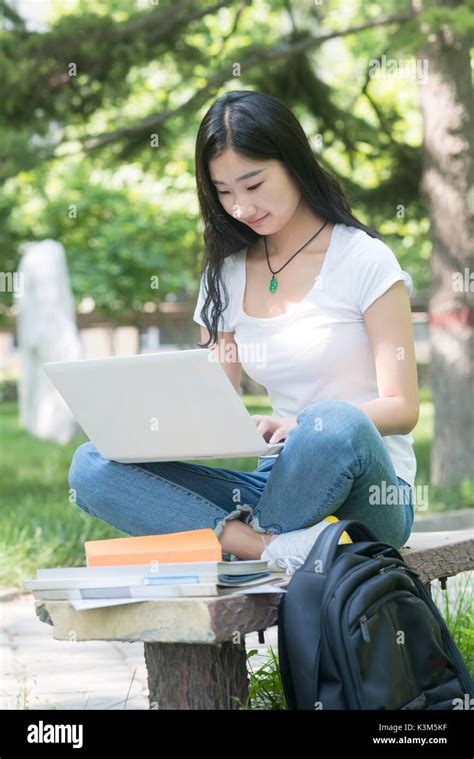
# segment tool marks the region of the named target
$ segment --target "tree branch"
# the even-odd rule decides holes
[[[378,26],[404,22],[413,20],[416,16],[415,11],[394,16],[385,16],[363,22],[343,30],[330,32],[318,36],[301,39],[291,43],[280,43],[269,49],[252,54],[241,63],[241,69],[248,69],[254,66],[276,61],[296,55],[316,47],[329,40],[345,36]],[[94,136],[88,136],[81,139],[84,150],[89,151],[99,148],[128,136],[133,136],[158,127],[165,121],[175,116],[181,111],[186,109],[196,101],[204,101],[207,94],[223,85],[229,79],[229,69],[225,68],[213,76],[203,87],[198,90],[185,102],[173,109],[160,113],[151,115],[136,124],[113,131]]]
[[[209,6],[203,9],[193,11],[181,19],[177,19],[174,13],[167,27],[161,27],[153,33],[148,36],[148,42],[155,42],[164,40],[172,29],[210,14],[214,13],[223,7],[226,7],[234,4],[229,0],[221,0],[212,6]]]
[[[389,139],[393,146],[399,147],[399,143],[395,139],[389,126],[388,122],[383,113],[369,93],[370,75],[370,69],[369,67],[364,84],[360,93],[364,95],[373,109],[379,121],[380,126]],[[378,59],[380,62],[380,57],[386,54],[387,50],[386,48]]]
[[[239,24],[240,18],[245,8],[250,5],[251,0],[241,0],[238,8],[235,15],[233,25],[231,29],[227,35],[223,37],[221,50],[220,53],[222,53],[228,40],[234,35],[237,30]]]

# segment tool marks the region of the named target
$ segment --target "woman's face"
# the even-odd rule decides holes
[[[227,148],[221,155],[210,160],[209,165],[211,180],[215,185],[220,202],[227,213],[260,234],[265,235],[276,233],[290,221],[301,200],[301,193],[289,175],[283,163],[276,160],[264,160],[254,161],[240,155],[232,148]],[[252,223],[263,218],[259,224]]]

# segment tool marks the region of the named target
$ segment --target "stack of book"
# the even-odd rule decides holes
[[[268,562],[263,560],[223,561],[221,546],[214,532],[210,528],[171,534],[92,541],[85,542],[87,567],[37,569],[36,579],[24,580],[24,587],[32,591],[38,600],[65,600],[118,599],[151,600],[160,598],[226,595],[243,589],[270,583],[278,585],[285,577],[284,572],[278,573],[269,571]]]

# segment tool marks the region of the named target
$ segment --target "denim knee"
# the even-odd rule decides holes
[[[366,431],[376,429],[371,419],[360,409],[348,402],[340,400],[323,400],[310,404],[300,411],[296,417],[297,425],[296,430],[300,428],[306,431],[324,432],[325,444],[330,438],[334,443],[347,442],[350,437],[358,437]]]

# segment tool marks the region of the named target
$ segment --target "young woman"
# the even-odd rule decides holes
[[[351,213],[350,205],[336,179],[318,163],[300,123],[288,108],[268,94],[236,90],[217,99],[201,121],[196,144],[196,175],[206,254],[194,320],[201,325],[201,347],[212,348],[232,384],[239,392],[241,367],[269,392],[273,415],[252,418],[268,442],[285,442],[278,456],[259,458],[257,468],[251,473],[184,462],[123,464],[103,459],[90,442],[79,447],[73,458],[69,479],[80,508],[131,535],[167,533],[208,527],[214,530],[228,559],[267,559],[271,568],[286,567],[290,575],[303,561],[327,522],[350,517],[364,522],[380,540],[401,548],[410,535],[414,516],[412,491],[416,469],[411,434],[419,415],[418,385],[409,300],[413,283],[389,247]]]

